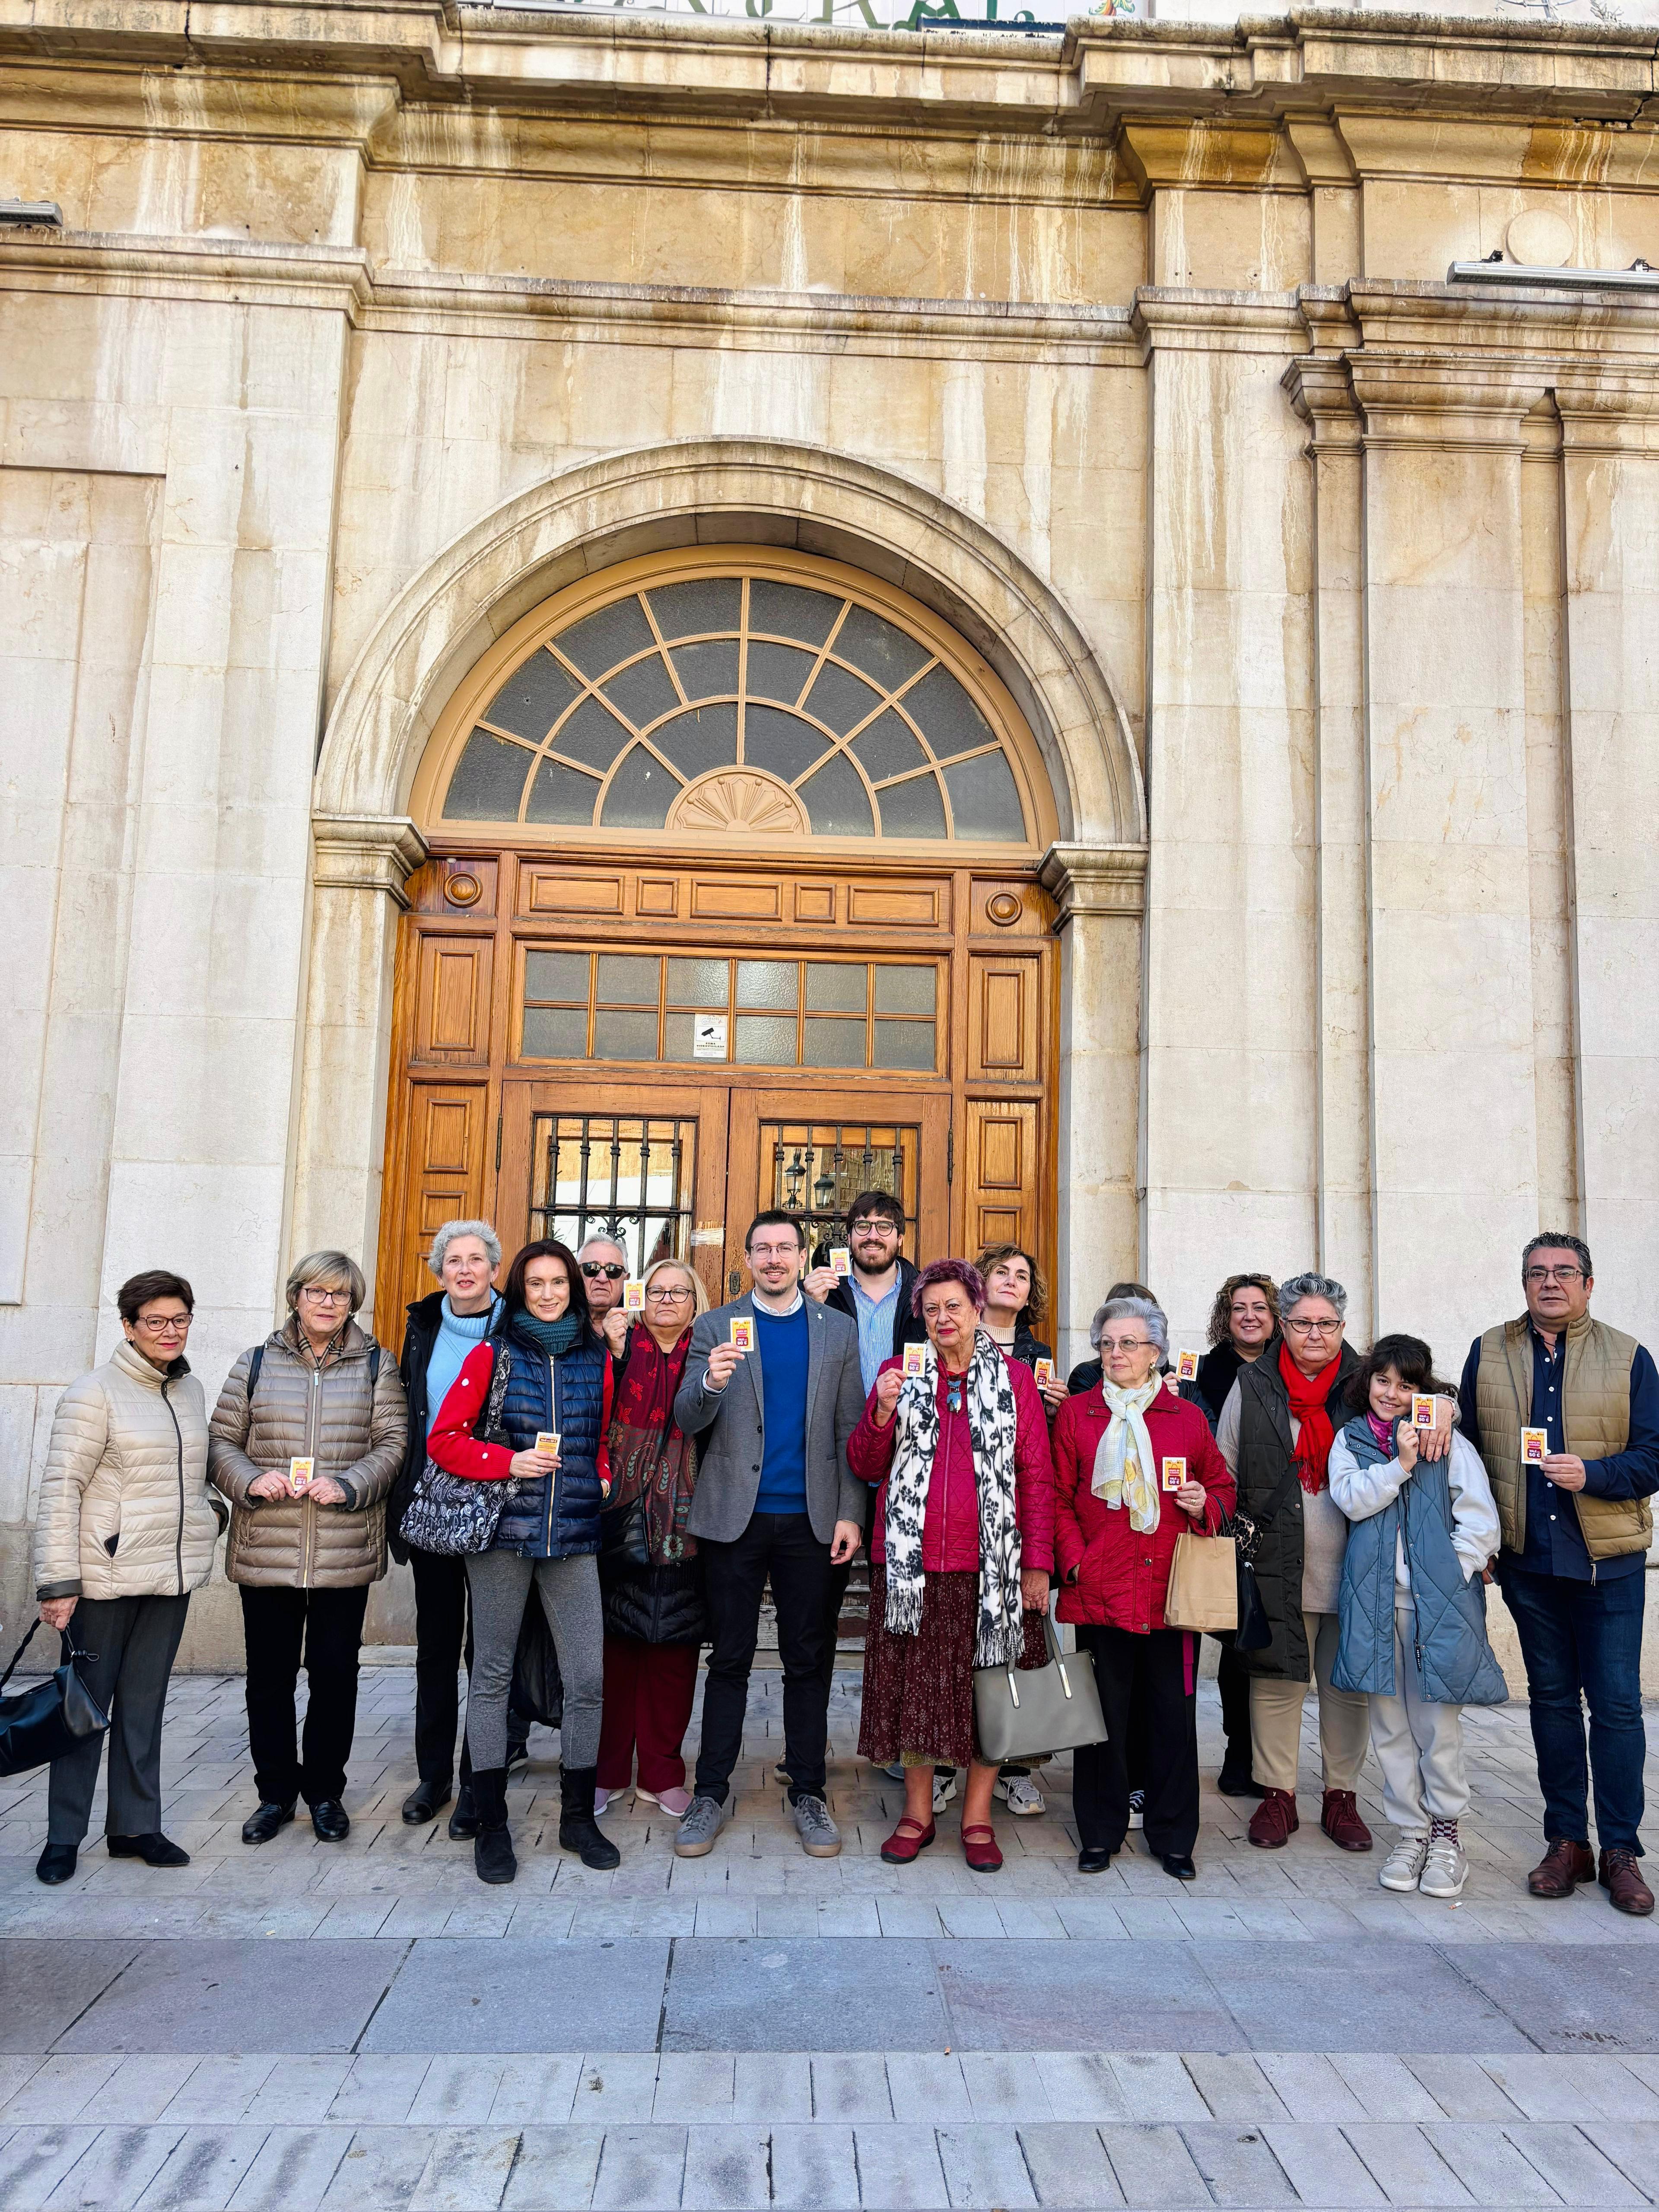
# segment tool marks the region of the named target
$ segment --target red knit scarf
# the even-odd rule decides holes
[[[1334,1427],[1326,1407],[1326,1397],[1337,1376],[1330,1364],[1310,1378],[1297,1365],[1287,1346],[1282,1343],[1279,1357],[1279,1370],[1287,1389],[1291,1414],[1300,1425],[1295,1449],[1295,1464],[1298,1480],[1308,1496],[1318,1495],[1327,1486],[1328,1455],[1334,1440]]]

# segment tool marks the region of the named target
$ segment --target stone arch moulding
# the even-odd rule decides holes
[[[347,676],[327,721],[313,791],[320,842],[337,842],[345,824],[404,817],[420,758],[447,696],[483,652],[532,608],[571,582],[647,551],[726,542],[788,544],[866,569],[911,594],[963,634],[999,673],[1023,712],[1048,768],[1063,844],[1145,848],[1146,822],[1141,774],[1121,703],[1078,624],[1054,590],[982,524],[921,485],[845,454],[771,441],[720,438],[666,444],[586,463],[521,492],[459,536],[405,588],[371,635]]]

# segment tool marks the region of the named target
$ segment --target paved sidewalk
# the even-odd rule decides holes
[[[1139,1852],[1095,1879],[1076,1874],[1066,1765],[1047,1770],[1048,1815],[998,1826],[1008,1864],[996,1877],[968,1873],[953,1807],[935,1847],[908,1869],[878,1861],[900,1793],[855,1759],[859,1675],[837,1676],[830,1798],[847,1844],[837,1861],[805,1859],[769,1775],[780,1739],[777,1675],[757,1675],[735,1819],[706,1861],[674,1860],[671,1821],[630,1799],[606,1816],[623,1865],[596,1876],[556,1848],[556,1739],[538,1731],[510,1795],[521,1871],[512,1889],[484,1889],[442,1826],[405,1830],[398,1807],[412,1782],[410,1672],[366,1669],[344,1846],[322,1846],[299,1824],[257,1853],[237,1833],[252,1804],[238,1678],[180,1677],[167,1723],[167,1823],[195,1863],[171,1875],[110,1860],[94,1843],[72,1884],[47,1892],[32,1876],[45,1826],[42,1781],[0,1785],[0,2206],[21,2211],[256,2212],[708,2207],[1645,2205],[1659,2201],[1659,1932],[1613,1914],[1599,1891],[1549,1907],[1524,1894],[1540,1830],[1524,1708],[1470,1716],[1476,1799],[1464,1836],[1476,1869],[1458,1906],[1382,1893],[1375,1874],[1388,1838],[1374,1796],[1362,1800],[1380,1850],[1350,1857],[1317,1833],[1317,1792],[1304,1792],[1304,1829],[1278,1855],[1248,1848],[1242,1807],[1206,1790],[1198,1884],[1183,1889]],[[1213,1688],[1205,1686],[1200,1723],[1206,1774],[1219,1762]]]

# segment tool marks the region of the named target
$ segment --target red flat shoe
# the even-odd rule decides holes
[[[884,1862],[895,1864],[912,1863],[921,1850],[932,1844],[936,1838],[936,1824],[931,1820],[925,1828],[907,1815],[901,1819],[893,1832],[881,1847],[880,1856]]]
[[[1003,1856],[996,1843],[994,1831],[989,1824],[975,1824],[963,1826],[962,1836],[965,1859],[970,1870],[988,1872],[1000,1871],[1004,1863]]]

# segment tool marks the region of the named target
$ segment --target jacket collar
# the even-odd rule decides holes
[[[191,1372],[187,1360],[181,1355],[173,1362],[164,1374],[153,1366],[128,1339],[124,1336],[112,1351],[109,1364],[118,1368],[130,1379],[159,1392],[164,1383],[179,1380]]]

